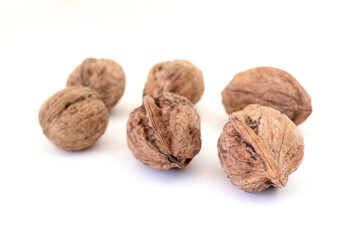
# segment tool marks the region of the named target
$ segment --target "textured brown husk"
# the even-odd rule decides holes
[[[105,132],[108,122],[108,112],[106,107],[102,101],[98,99],[98,94],[94,91],[88,88],[82,87],[68,87],[56,93],[44,102],[39,111],[39,121],[44,133],[48,138],[52,142],[58,147],[64,150],[72,151],[83,150],[93,145],[101,136]]]
[[[304,144],[302,136],[296,126],[287,116],[272,108],[262,106],[255,104],[248,106],[243,110],[231,114],[228,122],[224,127],[218,142],[218,153],[221,165],[232,183],[241,189],[248,192],[258,192],[266,189],[271,186],[281,188],[285,186],[289,175],[296,170],[303,160],[304,152]]]
[[[155,99],[147,95],[143,99],[143,105],[135,109],[130,115],[127,125],[127,143],[129,148],[135,157],[143,163],[158,170],[167,170],[173,168],[183,168],[188,165],[194,156],[200,151],[201,145],[200,118],[190,101],[184,97],[170,93],[165,93]]]
[[[66,85],[67,87],[72,86],[82,86],[90,88],[98,92],[100,98],[104,103],[108,109],[110,111],[120,99],[124,93],[126,80],[124,72],[122,68],[119,64],[114,61],[110,59],[103,59],[87,58],[72,72],[68,78]]]
[[[258,104],[274,108],[285,114],[297,125],[303,122],[312,112],[311,98],[304,88],[300,85],[296,79],[288,73],[282,70],[270,67],[258,67],[236,74],[232,80],[222,92],[222,101],[226,111],[229,114],[243,109],[250,104]]]
[[[185,60],[173,60],[175,61],[170,61],[159,63],[153,66],[149,71],[148,78],[143,91],[143,96],[149,95],[155,98],[159,97],[162,93],[171,92],[185,97],[188,99],[194,104],[198,102],[203,94],[204,90],[204,82],[202,73],[199,68],[198,68],[190,62]]]

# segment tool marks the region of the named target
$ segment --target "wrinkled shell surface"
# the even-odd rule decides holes
[[[259,67],[236,74],[232,80],[222,92],[222,101],[227,113],[229,114],[243,109],[250,104],[258,104],[274,108],[285,114],[296,124],[300,124],[311,114],[312,110],[311,99],[309,95],[293,76],[282,70],[270,67]]]
[[[94,91],[88,88],[82,87],[68,87],[56,93],[44,102],[39,111],[39,121],[44,133],[48,138],[52,142],[58,147],[64,150],[75,151],[85,149],[93,145],[105,131],[108,123],[108,112],[106,107],[102,101],[98,99],[98,94]]]
[[[135,109],[130,115],[127,125],[127,143],[129,148],[135,157],[143,163],[158,170],[167,170],[173,168],[183,168],[188,165],[194,156],[200,151],[201,147],[200,118],[192,104],[184,97],[170,93],[166,93],[155,99],[150,96],[145,96],[141,107]]]
[[[175,93],[185,97],[189,100],[194,104],[199,101],[204,91],[204,82],[202,73],[199,68],[198,68],[190,62],[185,60],[173,60],[175,61],[170,61],[159,63],[153,66],[148,74],[148,78],[143,91],[143,96],[149,95],[156,98],[162,94],[168,92]]]
[[[295,125],[287,116],[272,108],[254,104],[248,106],[242,111],[236,112],[231,114],[228,122],[224,127],[218,142],[218,152],[221,164],[225,172],[233,184],[243,190],[249,192],[257,192],[262,191],[271,186],[280,188],[285,186],[288,179],[288,175],[295,171],[302,161],[304,154],[304,144],[302,136]]]
[[[66,86],[82,86],[87,87],[93,89],[98,93],[100,98],[104,103],[110,111],[120,99],[124,93],[125,87],[125,76],[124,72],[122,68],[119,64],[112,60],[108,59],[102,59],[88,58],[72,72],[68,78]]]

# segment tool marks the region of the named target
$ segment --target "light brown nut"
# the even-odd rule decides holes
[[[127,125],[127,143],[129,148],[135,157],[143,163],[153,168],[160,170],[167,170],[173,168],[183,168],[188,165],[194,156],[200,151],[201,147],[200,118],[192,104],[184,97],[170,93],[165,93],[155,99],[148,95],[143,98],[143,105],[135,109],[130,115]]]
[[[98,92],[100,98],[104,103],[108,109],[110,111],[120,99],[124,93],[125,87],[125,76],[124,72],[122,68],[119,64],[114,61],[110,59],[103,59],[87,58],[71,73],[67,80],[66,86],[82,86],[87,87],[93,89]]]
[[[204,82],[202,73],[199,68],[198,68],[190,62],[185,60],[173,60],[175,61],[170,61],[159,63],[153,66],[150,70],[147,81],[144,88],[143,92],[143,96],[149,95],[155,98],[159,97],[162,93],[171,92],[183,96],[187,98],[194,104],[198,102],[203,94],[204,90]]]
[[[232,183],[239,188],[248,192],[257,192],[262,191],[272,186],[274,187],[281,188],[285,186],[288,180],[288,175],[295,171],[302,162],[304,154],[304,144],[302,136],[296,126],[287,116],[272,108],[262,106],[254,104],[248,106],[243,110],[230,114],[229,122],[225,125],[218,141],[218,153],[222,167]]]
[[[108,112],[106,107],[102,101],[98,99],[98,94],[94,91],[88,88],[82,87],[69,87],[57,92],[44,102],[39,111],[39,121],[44,133],[52,143],[63,150],[74,151],[85,149],[93,145],[102,135],[105,131],[108,123]]]
[[[227,113],[229,114],[243,109],[250,104],[258,104],[274,108],[285,114],[297,125],[301,123],[311,114],[312,110],[311,99],[309,95],[293,76],[282,70],[270,67],[258,67],[236,74],[232,80],[222,92],[222,101]]]

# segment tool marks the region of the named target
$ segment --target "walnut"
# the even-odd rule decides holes
[[[91,88],[98,92],[100,98],[104,103],[108,109],[110,111],[120,99],[124,93],[125,87],[125,76],[124,72],[122,68],[119,64],[114,61],[110,59],[103,59],[87,58],[71,73],[67,80],[66,86],[82,86]]]
[[[82,87],[69,87],[57,92],[44,102],[39,111],[39,121],[44,133],[48,138],[52,142],[58,147],[64,150],[75,151],[85,149],[93,145],[105,131],[108,123],[108,112],[106,107],[103,102],[99,99],[98,94],[94,91],[88,88]]]
[[[218,153],[222,167],[233,184],[243,190],[249,192],[256,192],[263,191],[271,186],[281,188],[285,186],[288,179],[288,175],[295,171],[302,161],[304,154],[304,144],[302,136],[296,126],[287,116],[272,108],[262,106],[255,104],[247,106],[244,110],[233,113],[230,115],[228,123],[225,125],[218,142]]]
[[[129,148],[135,157],[143,163],[158,170],[167,170],[173,168],[183,168],[188,165],[194,156],[200,151],[201,145],[200,118],[190,101],[184,97],[171,93],[165,93],[154,99],[146,94],[143,99],[143,105],[135,109],[130,115],[127,125],[127,143]]]
[[[282,70],[270,67],[258,67],[236,74],[232,80],[222,92],[222,101],[227,113],[229,114],[243,109],[250,104],[258,104],[274,108],[285,114],[296,124],[302,123],[312,112],[311,99],[309,95],[293,76]]]
[[[190,62],[185,60],[173,60],[175,61],[170,61],[159,63],[153,66],[150,70],[147,81],[144,88],[143,92],[143,96],[149,95],[156,98],[163,93],[167,92],[171,92],[183,96],[187,98],[194,104],[198,102],[203,94],[204,90],[204,84],[202,72],[194,65]]]

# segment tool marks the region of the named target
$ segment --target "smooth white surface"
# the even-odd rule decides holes
[[[183,239],[328,239],[359,239],[359,161],[359,72],[360,40],[359,29],[360,17],[356,1],[164,1],[131,0],[127,1],[23,1],[0,4],[0,70],[1,86],[0,149],[0,239]],[[299,127],[305,139],[305,158],[298,171],[291,175],[286,188],[255,194],[248,194],[234,187],[228,180],[219,163],[216,144],[221,130],[227,119],[221,100],[220,92],[237,72],[258,66],[274,66],[285,70],[294,75],[310,94],[313,101],[313,114]],[[173,59],[189,59],[203,71],[206,87],[204,96],[196,107],[202,119],[202,150],[184,171],[159,172],[143,165],[132,156],[126,145],[126,123],[129,113],[141,103],[142,89],[151,66],[158,62]],[[85,57],[113,58],[123,66],[127,79],[126,93],[112,112],[107,132],[90,150],[73,153],[58,150],[43,135],[37,119],[38,110],[45,99],[64,87],[68,75]]]

